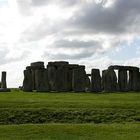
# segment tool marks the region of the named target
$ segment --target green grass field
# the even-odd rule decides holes
[[[22,140],[26,139],[47,140],[95,140],[129,140],[131,139],[140,140],[140,93],[97,93],[99,94],[91,93],[35,93],[37,92],[30,93],[26,93],[18,90],[14,90],[9,93],[0,93],[0,140],[14,140],[18,139]]]
[[[20,91],[12,91],[14,92],[6,93],[0,93],[0,108],[12,108],[10,109],[17,108],[36,108],[61,109],[83,109],[103,108],[128,109],[139,109],[140,107],[140,93],[105,93],[99,94],[101,93],[96,94],[92,93],[35,93],[37,92],[32,93],[28,92],[28,93]]]
[[[48,124],[46,125],[5,125],[0,126],[0,139],[3,140],[140,140],[140,124],[108,124],[110,125],[104,124],[100,124],[96,125],[88,124],[80,125],[82,124]]]

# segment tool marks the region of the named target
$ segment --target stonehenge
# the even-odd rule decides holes
[[[73,64],[69,64],[69,62],[65,61],[60,61],[48,62],[47,66],[45,68],[44,63],[45,62],[38,61],[40,62],[35,62],[30,64],[30,66],[27,66],[25,70],[24,69],[24,73],[23,88],[22,86],[23,91],[30,92],[34,91],[41,92],[103,92],[101,91],[108,92],[119,92],[136,91],[140,91],[140,75],[139,68],[130,66],[119,66],[117,65],[109,66],[108,69],[102,71],[102,72],[98,69],[93,69],[90,71],[92,72],[87,74],[84,65]],[[5,86],[6,88],[6,86],[3,82],[3,86]]]

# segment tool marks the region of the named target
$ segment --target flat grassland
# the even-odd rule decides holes
[[[3,140],[140,140],[140,124],[44,124],[40,125],[36,124],[37,125],[5,125],[0,126],[0,139]]]
[[[34,92],[30,93],[26,93],[18,90],[13,90],[12,92],[6,93],[0,93],[0,139],[5,140],[14,140],[18,139],[23,140],[33,139],[38,140],[92,140],[99,140],[97,139],[106,140],[128,140],[132,139],[139,140],[140,138],[140,93],[129,92],[127,93],[63,93],[38,93]]]

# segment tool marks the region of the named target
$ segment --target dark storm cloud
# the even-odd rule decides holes
[[[54,42],[54,47],[59,48],[76,48],[74,49],[83,48],[87,48],[87,49],[91,47],[94,47],[94,49],[98,47],[99,47],[100,43],[99,45],[99,42],[95,41],[83,41],[75,40],[69,41],[71,40],[67,40],[61,39],[63,40],[58,40]]]
[[[49,57],[51,59],[72,59],[70,60],[75,59],[82,59],[90,57],[97,53],[104,53],[104,52],[100,50],[102,50],[102,46],[99,42],[95,41],[86,41],[88,42],[76,40],[71,41],[67,40],[59,40],[57,41],[56,41],[49,47],[55,50],[57,50],[62,49],[63,51],[56,53],[53,52],[53,53],[46,51],[45,52],[43,55],[44,59],[46,56]],[[68,54],[69,49],[71,49],[71,50]]]
[[[67,54],[63,53],[53,54],[44,53],[43,57],[47,56],[50,58],[48,59],[57,60],[77,60],[90,57],[93,55],[93,52],[87,52],[83,51],[81,52],[80,52],[76,54]]]
[[[72,28],[71,32],[82,33],[103,33],[116,34],[136,32],[139,30],[140,17],[139,12],[140,14],[140,1],[138,0],[132,0],[128,1],[124,0],[115,0],[113,6],[108,8],[106,8],[101,4],[103,3],[97,4],[95,4],[95,2],[89,4],[87,3],[86,5],[82,6],[78,12],[76,12],[72,18],[70,23],[69,24]]]
[[[61,7],[61,5],[64,6],[69,6],[67,7],[72,6],[81,2],[83,0],[31,0],[32,7],[33,6],[44,6],[48,4],[59,4]]]
[[[45,6],[53,4],[55,5],[62,6],[64,8],[68,7],[67,8],[75,5],[80,4],[85,1],[83,0],[16,0],[20,11],[22,13],[29,13],[27,12],[31,11],[32,8],[40,7],[41,6]]]

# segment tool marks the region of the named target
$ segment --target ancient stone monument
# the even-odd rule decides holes
[[[103,91],[108,92],[115,92],[122,91],[120,92],[133,91],[140,91],[140,75],[139,68],[135,67],[127,66],[120,66],[116,65],[108,67],[108,69],[102,71],[102,77],[100,74],[100,70],[98,69],[92,69],[91,74],[87,74],[85,70],[85,66],[83,65],[73,64],[69,64],[69,62],[65,61],[57,61],[53,62],[48,62],[48,64],[45,69],[44,62],[37,62],[31,63],[31,65],[26,67],[26,71],[25,69],[24,72],[23,91],[32,92],[30,91],[47,92],[69,92],[67,91],[76,92],[99,92]],[[2,87],[6,87],[5,81],[2,78]],[[5,77],[4,73],[2,77]]]
[[[63,61],[58,61],[54,62],[49,62],[46,68],[44,66],[44,62],[39,62],[31,63],[31,65],[27,67],[26,66],[26,70],[24,70],[24,76],[23,87],[23,91],[32,91],[34,90],[42,92],[47,91],[53,91],[62,92],[71,91],[80,92],[85,91],[87,86],[89,86],[90,83],[87,82],[89,82],[85,70],[85,66],[78,65],[72,64],[67,63],[69,62]],[[86,84],[88,83],[88,85]]]
[[[10,89],[7,88],[6,76],[6,72],[4,71],[3,70],[1,77],[1,83],[0,92],[10,92]]]
[[[117,79],[115,71],[111,69],[107,69],[109,70],[103,70],[102,73],[102,87],[103,91],[112,92],[118,91],[117,90]]]
[[[91,91],[94,92],[101,92],[102,91],[101,82],[100,70],[98,69],[92,69],[91,76]]]

